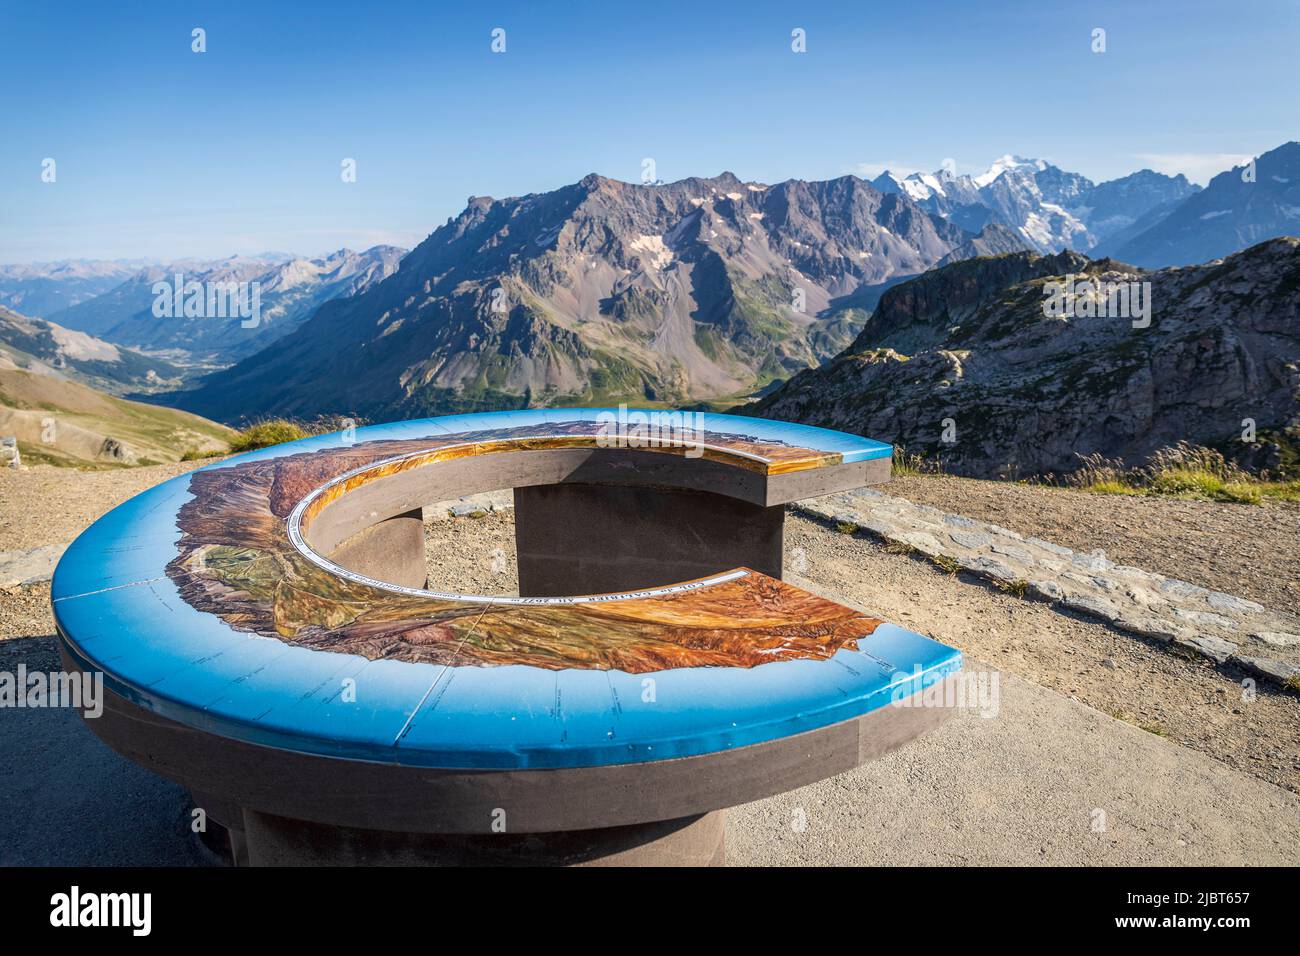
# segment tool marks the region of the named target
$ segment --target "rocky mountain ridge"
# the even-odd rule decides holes
[[[1103,245],[1101,251],[1126,261],[1151,268],[1202,262],[1229,254],[1272,237],[1284,235],[1300,235],[1300,142],[1290,142],[1259,156],[1253,163],[1223,172],[1213,178],[1205,189],[1191,196],[1140,231],[1131,232]]]
[[[1300,238],[1278,238],[1200,266],[1147,271],[1108,259],[1091,260],[1070,251],[1047,257],[1026,253],[954,263],[888,290],[850,348],[824,366],[803,372],[743,411],[884,438],[941,461],[947,471],[958,475],[1013,478],[1075,471],[1082,456],[1097,453],[1138,465],[1158,449],[1183,441],[1219,447],[1264,468],[1300,440]],[[1078,285],[1073,315],[1049,315],[1050,292],[1072,274],[1077,283],[1149,284],[1150,324],[1132,316],[1108,314],[1107,287]],[[1259,444],[1242,448],[1245,421],[1253,421]]]
[[[1005,229],[976,235],[926,212],[904,194],[883,194],[852,175],[822,182],[746,183],[726,173],[668,184],[634,185],[593,174],[552,192],[502,199],[471,197],[465,210],[435,231],[404,259],[397,273],[361,295],[328,303],[306,324],[268,350],[208,378],[198,390],[169,397],[182,406],[228,421],[244,415],[337,413],[389,418],[457,410],[625,400],[676,404],[738,397],[832,356],[850,341],[882,287],[925,270],[962,248],[996,253],[1021,246]]]

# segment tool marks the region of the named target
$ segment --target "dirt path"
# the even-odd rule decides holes
[[[1068,489],[939,476],[893,478],[882,490],[888,494],[988,522],[1081,551],[1103,548],[1111,559],[1260,602],[1274,610],[1300,612],[1300,575],[1295,560],[1300,551],[1300,504],[1241,505],[1167,498],[1096,494]]]

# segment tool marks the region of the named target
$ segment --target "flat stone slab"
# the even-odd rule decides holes
[[[50,581],[57,563],[66,549],[66,543],[39,547],[34,549],[19,551],[0,552],[0,590]]]
[[[1115,564],[1100,550],[1084,553],[990,524],[866,489],[829,495],[796,503],[795,510],[835,524],[866,530],[891,543],[908,546],[932,559],[949,559],[963,569],[1003,585],[1022,586],[1027,594],[1215,661],[1236,664],[1257,677],[1292,688],[1300,675],[1300,617],[1268,609],[1256,602],[1138,568]]]

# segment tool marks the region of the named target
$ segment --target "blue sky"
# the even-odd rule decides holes
[[[591,172],[636,181],[647,156],[665,181],[731,170],[744,179],[768,182],[937,167],[951,157],[961,172],[982,170],[1003,153],[1040,157],[1102,181],[1147,166],[1205,181],[1216,170],[1300,136],[1295,43],[1300,34],[1300,3],[1284,0],[1145,2],[924,2],[528,4],[348,3],[70,4],[2,2],[0,9],[0,57],[9,79],[0,125],[0,263],[64,258],[211,257],[273,249],[311,254],[384,242],[413,246],[476,195],[506,196],[556,188]],[[339,164],[349,156],[357,162],[357,182],[342,183]],[[191,52],[192,28],[207,30],[207,53]],[[807,53],[791,52],[791,29],[806,30]],[[491,30],[506,30],[506,53],[491,53]],[[1107,30],[1105,54],[1090,51],[1094,27]],[[44,158],[56,159],[57,182],[40,181]]]

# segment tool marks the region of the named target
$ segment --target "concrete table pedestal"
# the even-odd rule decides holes
[[[516,835],[507,833],[479,836],[403,833],[355,829],[305,822],[248,811],[243,815],[244,831],[234,839],[245,843],[249,866],[300,866],[305,865],[382,866],[712,866],[724,863],[725,812],[719,811],[682,819],[591,830]]]
[[[515,530],[520,595],[549,597],[569,594],[629,591],[652,584],[698,579],[743,566],[776,578],[782,577],[784,505],[766,507],[719,494],[691,490],[578,483],[519,488],[515,490]]]

